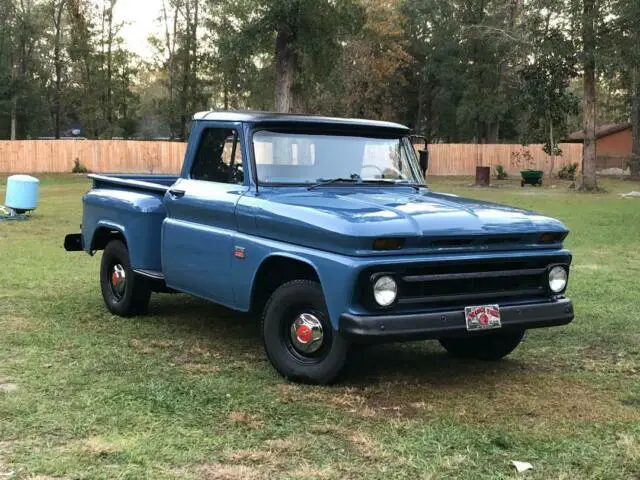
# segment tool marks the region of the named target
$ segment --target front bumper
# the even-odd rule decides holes
[[[359,315],[343,314],[340,318],[340,332],[345,336],[353,340],[363,342],[415,340],[470,335],[466,328],[464,310],[411,314],[396,314],[363,316]],[[502,330],[519,330],[564,325],[570,323],[574,317],[573,303],[568,299],[559,299],[548,302],[500,307]]]

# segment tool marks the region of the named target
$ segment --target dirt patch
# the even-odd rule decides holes
[[[13,471],[5,461],[6,455],[10,453],[11,449],[10,446],[10,442],[0,441],[0,478],[13,478]]]
[[[328,468],[321,468],[315,467],[307,463],[301,463],[292,474],[294,474],[296,478],[300,479],[319,480],[335,477],[335,472]]]
[[[196,344],[184,346],[180,349],[176,350],[173,357],[173,363],[180,365],[184,365],[187,370],[197,374],[199,370],[202,373],[215,373],[221,369],[211,363],[222,358],[222,354],[216,351],[212,351],[208,345],[197,343]],[[195,365],[205,365],[208,367],[195,367]],[[212,371],[206,371],[210,369]]]
[[[119,452],[119,449],[114,445],[107,442],[103,439],[99,437],[92,437],[81,442],[80,446],[81,450],[92,455],[103,457]]]
[[[227,452],[224,456],[225,460],[231,463],[248,464],[258,464],[263,468],[276,469],[280,469],[284,463],[284,459],[291,455],[301,452],[306,444],[302,439],[296,438],[288,438],[286,439],[274,439],[268,440],[263,444],[263,448],[259,450],[240,450]]]
[[[66,477],[60,477],[46,476],[38,475],[36,476],[28,477],[29,480],[66,480]]]
[[[15,392],[19,389],[17,384],[13,383],[12,383],[7,379],[0,379],[0,394],[5,393],[7,393],[6,394]]]
[[[427,417],[434,414],[455,416],[458,420],[476,424],[507,424],[524,422],[530,427],[545,428],[566,421],[640,421],[640,411],[632,406],[621,403],[615,391],[597,387],[587,382],[552,373],[537,373],[511,365],[505,369],[481,370],[473,366],[469,372],[465,366],[456,371],[451,369],[420,376],[406,376],[363,386],[305,390],[297,387],[285,386],[280,387],[280,400],[287,403],[302,402],[330,405],[361,417],[379,416],[404,418]]]
[[[619,434],[616,443],[620,450],[628,459],[632,464],[636,464],[640,463],[640,438],[627,434]]]
[[[19,333],[26,332],[31,332],[36,330],[33,319],[25,316],[12,314],[0,320],[0,324],[3,326],[3,330],[7,330],[13,332]]]
[[[229,415],[229,422],[234,425],[242,425],[253,429],[257,429],[261,427],[263,423],[257,415],[245,413],[246,412],[231,412]]]
[[[351,431],[346,436],[347,440],[351,443],[360,454],[362,456],[366,458],[374,458],[378,459],[382,456],[384,456],[384,450],[381,445],[374,441],[367,435],[363,432],[359,431]]]
[[[330,425],[312,426],[309,432],[315,436],[322,435],[328,435],[342,439],[348,443],[361,457],[375,459],[380,459],[386,456],[385,448],[374,440],[364,432],[359,430],[353,430],[341,427]]]
[[[197,470],[198,477],[204,480],[258,480],[271,478],[268,472],[262,471],[256,468],[244,465],[230,465],[219,463],[213,463],[200,466]]]
[[[181,365],[189,373],[196,375],[207,375],[219,373],[221,369],[219,366],[206,363],[194,363],[188,362]]]
[[[141,340],[135,337],[130,340],[129,345],[133,348],[139,351],[144,354],[150,354],[155,353],[161,350],[165,350],[174,348],[179,346],[179,342],[174,342],[158,340]]]
[[[595,264],[576,264],[572,266],[572,270],[599,270],[605,267],[603,265]]]

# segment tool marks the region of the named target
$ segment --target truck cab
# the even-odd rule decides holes
[[[144,313],[152,292],[182,292],[260,317],[266,355],[280,374],[293,380],[325,384],[335,380],[344,366],[350,346],[356,343],[436,339],[454,356],[497,361],[517,347],[527,329],[567,324],[573,319],[573,304],[565,296],[572,255],[562,246],[568,230],[561,222],[534,212],[432,192],[425,183],[426,151],[416,155],[408,127],[388,122],[251,112],[204,112],[196,115],[180,175],[91,175],[94,187],[84,195],[82,233],[68,235],[64,243],[68,251],[103,252],[101,263],[101,291],[107,308],[116,315],[129,316]]]

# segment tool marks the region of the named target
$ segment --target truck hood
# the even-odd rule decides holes
[[[542,232],[568,232],[567,228],[557,220],[526,210],[444,194],[433,193],[426,190],[418,191],[402,186],[380,188],[367,186],[352,188],[320,188],[310,191],[306,189],[262,191],[260,196],[264,201],[257,204],[255,223],[259,235],[310,247],[353,255],[371,254],[373,239],[381,237],[401,237],[407,239],[403,252],[410,253],[432,249],[479,248],[479,240],[489,238],[504,238],[505,242],[492,242],[501,249],[533,247]],[[467,243],[458,240],[462,238],[474,239]],[[434,239],[442,240],[446,243],[434,244]]]

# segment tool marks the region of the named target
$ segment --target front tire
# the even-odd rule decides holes
[[[262,330],[264,345],[267,356],[274,367],[283,377],[295,381],[316,384],[329,384],[335,380],[345,365],[349,348],[348,342],[332,327],[321,287],[317,282],[305,280],[294,280],[282,285],[272,294],[265,307],[262,319]]]
[[[519,331],[515,332],[504,332],[471,337],[455,338],[446,338],[440,339],[440,344],[452,355],[459,358],[471,359],[487,361],[498,361],[511,353],[521,342],[524,336],[524,331]]]
[[[146,280],[136,275],[131,267],[127,246],[120,240],[112,240],[107,244],[102,257],[100,276],[101,289],[104,301],[110,312],[118,316],[129,317],[144,313],[150,300],[151,291]]]

